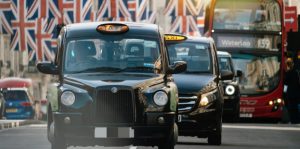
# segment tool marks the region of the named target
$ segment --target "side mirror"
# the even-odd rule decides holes
[[[221,80],[232,80],[234,76],[234,74],[230,71],[226,70],[222,70],[221,73]]]
[[[178,61],[174,62],[171,66],[171,67],[167,73],[170,74],[174,74],[181,73],[185,71],[186,71],[187,67],[187,63],[184,61]]]
[[[56,75],[58,74],[58,70],[57,66],[50,62],[41,62],[37,64],[37,68],[39,71],[40,72],[46,74],[51,74]]]
[[[244,74],[243,73],[241,70],[237,70],[236,72],[236,76],[239,77],[240,77]]]

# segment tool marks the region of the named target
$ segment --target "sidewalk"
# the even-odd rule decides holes
[[[35,124],[44,124],[45,122],[37,120],[0,120],[0,130],[4,129],[17,127],[26,125]]]

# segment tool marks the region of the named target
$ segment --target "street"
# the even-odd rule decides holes
[[[199,139],[195,137],[179,137],[179,142],[175,148],[178,149],[214,148],[237,149],[251,149],[268,148],[272,149],[277,148],[281,148],[298,149],[300,146],[300,125],[284,124],[253,124],[255,123],[247,124],[228,124],[224,123],[223,126],[223,142],[221,146],[211,146],[206,144],[206,139]],[[15,128],[13,128],[0,130],[0,139],[1,149],[50,149],[50,144],[46,138],[46,124],[32,124]],[[116,149],[124,149],[128,148],[137,149],[150,149],[151,147],[85,147],[70,147],[67,149]]]

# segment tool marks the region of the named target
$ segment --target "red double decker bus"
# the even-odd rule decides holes
[[[241,70],[244,74],[238,79],[241,94],[240,103],[240,117],[255,118],[271,118],[280,119],[282,114],[283,101],[282,101],[284,54],[284,44],[286,41],[286,34],[284,30],[283,7],[284,3],[283,0],[212,0],[210,5],[206,8],[206,21],[205,30],[207,34],[213,37],[219,51],[226,51],[231,53],[236,70]]]

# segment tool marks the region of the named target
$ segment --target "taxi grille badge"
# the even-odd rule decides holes
[[[115,87],[112,87],[111,90],[112,93],[117,93],[118,91],[119,90]]]

